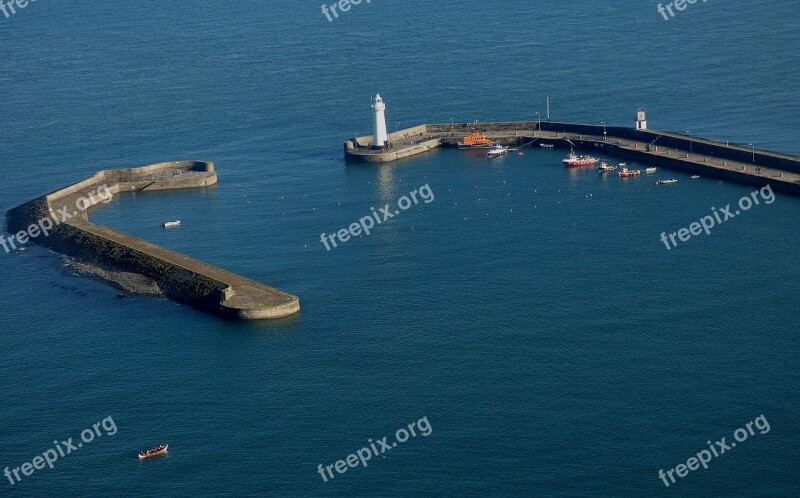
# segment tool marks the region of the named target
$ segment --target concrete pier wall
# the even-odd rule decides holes
[[[229,318],[255,320],[284,317],[299,312],[299,299],[295,296],[244,278],[183,255],[102,226],[89,223],[86,211],[64,222],[54,223],[60,207],[73,212],[78,198],[89,209],[102,203],[102,197],[88,195],[102,187],[114,194],[128,192],[213,186],[217,180],[213,162],[184,161],[157,164],[138,168],[101,171],[87,179],[14,208],[7,213],[8,229],[13,232],[24,231],[41,220],[50,219],[53,224],[49,236],[38,236],[31,241],[107,270],[136,273],[148,277],[156,282],[167,297],[195,308]]]
[[[371,137],[365,136],[345,142],[345,159],[349,161],[370,162],[386,162],[423,153],[439,146],[454,147],[468,134],[478,129],[498,143],[506,145],[521,145],[540,141],[563,147],[575,147],[593,151],[600,149],[611,155],[640,162],[753,185],[771,184],[784,192],[798,193],[800,189],[800,161],[799,157],[673,133],[605,125],[539,121],[520,121],[516,122],[483,122],[426,124],[393,133],[392,147],[384,150],[370,149]]]

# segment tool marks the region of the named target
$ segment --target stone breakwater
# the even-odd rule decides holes
[[[523,121],[519,122],[488,122],[424,124],[388,134],[389,148],[372,149],[372,136],[367,135],[349,139],[343,143],[345,161],[375,163],[390,162],[420,154],[439,147],[455,147],[466,135],[476,130],[484,132],[488,138],[505,145],[538,147],[539,144],[551,144],[556,147],[581,149],[597,153],[602,152],[622,159],[760,187],[768,183],[776,190],[800,196],[800,157],[757,149],[752,146],[743,146],[674,133],[646,129],[642,130],[616,126],[540,121]]]
[[[120,193],[208,187],[218,183],[213,163],[198,161],[178,161],[133,168],[101,171],[89,178],[11,209],[7,214],[8,231],[14,232],[27,230],[29,226],[62,210],[73,210],[78,199],[93,198],[93,203],[84,211],[54,226],[49,235],[31,239],[36,243],[111,273],[135,273],[153,281],[165,296],[204,311],[228,318],[250,320],[282,318],[298,312],[300,307],[297,297],[172,251],[89,221],[88,213],[102,201],[87,195],[104,186],[113,196]]]

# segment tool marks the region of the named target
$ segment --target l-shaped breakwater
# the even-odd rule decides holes
[[[674,133],[613,126],[541,121],[523,121],[519,122],[488,122],[424,124],[388,134],[388,147],[372,148],[372,136],[368,135],[349,139],[344,142],[344,154],[347,161],[378,163],[389,162],[413,156],[440,147],[455,147],[465,136],[474,131],[483,131],[488,138],[505,145],[526,145],[551,144],[557,147],[579,149],[605,153],[622,159],[750,185],[762,186],[768,182],[774,189],[800,196],[800,157]]]
[[[229,318],[247,320],[273,319],[289,316],[299,311],[300,298],[164,248],[89,221],[88,212],[104,202],[96,194],[100,188],[113,195],[129,192],[145,192],[162,190],[210,187],[218,182],[213,163],[200,161],[177,161],[127,169],[103,170],[84,180],[28,202],[8,211],[7,216],[8,231],[16,233],[27,231],[42,220],[59,217],[47,236],[41,234],[31,241],[80,260],[108,270],[136,273],[154,280],[167,297],[195,308]],[[79,200],[85,209],[75,210]]]

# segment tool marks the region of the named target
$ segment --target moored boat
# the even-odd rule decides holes
[[[700,175],[695,175],[691,176],[691,179],[699,179],[700,177]]]
[[[570,153],[566,158],[561,161],[567,167],[579,167],[594,166],[598,161],[598,159],[590,156],[578,156],[572,149]]]
[[[498,144],[487,152],[487,157],[492,158],[507,154],[509,150],[509,147],[503,146]]]
[[[539,144],[540,148],[550,149],[554,148],[554,144]]]
[[[618,173],[619,177],[621,178],[625,178],[642,175],[641,174],[641,170],[629,170],[626,165]]]
[[[617,169],[617,167],[612,165],[609,165],[605,162],[601,162],[600,166],[598,167],[598,171],[602,173],[613,171]]]
[[[646,173],[650,174],[651,173],[655,173],[657,170],[657,168],[655,167],[650,167],[645,169]]]
[[[674,179],[662,180],[658,181],[657,180],[656,185],[662,185],[673,184],[678,182],[678,180],[673,178]]]
[[[155,457],[165,455],[167,454],[169,445],[162,445],[155,448],[148,450],[139,452],[138,457],[141,461],[142,460]]]
[[[459,149],[489,148],[495,145],[494,141],[486,137],[484,133],[476,131],[469,135],[464,138],[462,142],[458,142]]]
[[[174,220],[176,221],[171,221],[163,223],[164,228],[173,228],[178,227],[182,224],[180,220]]]

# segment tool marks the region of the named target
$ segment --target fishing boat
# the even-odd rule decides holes
[[[159,456],[166,455],[168,451],[168,445],[162,445],[155,448],[149,449],[151,450],[142,451],[138,453],[138,459],[142,460]]]
[[[540,148],[550,149],[554,148],[554,144],[547,144],[541,143],[543,144],[539,144]]]
[[[164,228],[173,228],[178,227],[182,224],[180,220],[176,220],[174,221],[170,221],[163,223]]]
[[[691,176],[691,179],[699,179],[700,177],[700,175],[695,175]]]
[[[571,150],[570,154],[566,158],[561,161],[567,167],[577,167],[594,166],[598,161],[598,159],[590,156],[579,156],[575,154],[574,150]]]
[[[499,156],[507,154],[509,150],[509,147],[504,146],[497,144],[492,149],[487,152],[487,157],[492,158],[499,157]]]
[[[641,170],[629,170],[626,165],[618,173],[619,177],[621,178],[625,178],[642,175],[641,174]]]
[[[651,173],[655,173],[657,170],[657,168],[655,167],[650,167],[645,169],[646,173],[651,174]]]
[[[674,179],[662,180],[658,181],[657,180],[656,185],[662,185],[673,184],[678,182],[678,180],[673,178]]]
[[[616,170],[618,168],[615,166],[609,165],[605,162],[601,162],[600,166],[598,167],[598,171],[602,173],[604,173]]]
[[[458,143],[458,149],[473,149],[490,148],[496,144],[490,139],[486,137],[484,133],[476,131],[465,137],[463,141]]]

